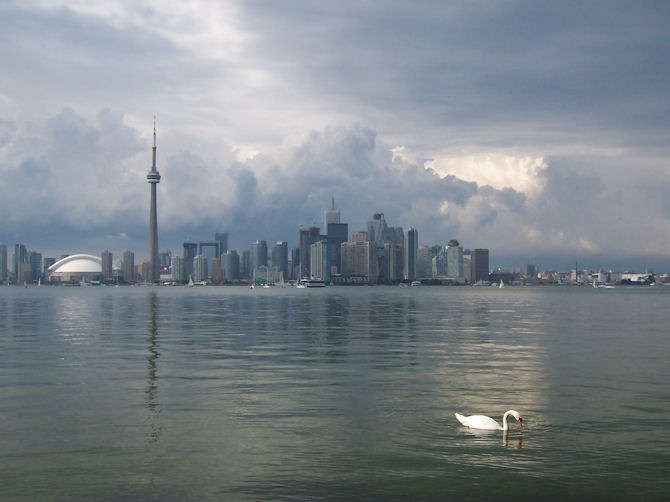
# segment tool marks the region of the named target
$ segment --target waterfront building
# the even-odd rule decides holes
[[[31,282],[37,282],[41,279],[42,263],[42,254],[38,252],[34,251],[30,251],[28,257],[28,262],[30,265],[30,271],[29,276]]]
[[[240,258],[236,250],[230,250],[222,255],[222,259],[223,273],[224,279],[231,281],[235,281],[240,279]]]
[[[324,229],[328,230],[329,224],[340,224],[340,212],[337,210],[335,210],[334,201],[334,197],[332,197],[331,204],[331,209],[324,211]],[[331,236],[327,233],[328,237]]]
[[[185,281],[189,276],[193,274],[193,260],[197,254],[197,243],[193,242],[184,242],[183,245],[184,272],[185,276]]]
[[[161,272],[169,271],[171,264],[172,258],[172,254],[170,250],[159,253],[159,265]]]
[[[0,243],[0,281],[6,281],[8,275],[7,264],[8,266],[7,259],[7,245]]]
[[[21,243],[15,243],[12,259],[12,278],[14,282],[18,283],[29,280],[29,278],[25,277],[25,271],[29,268],[28,259],[28,254],[26,246]]]
[[[102,279],[106,281],[112,280],[113,274],[113,269],[112,260],[113,256],[111,252],[106,250],[101,253],[101,267]]]
[[[318,227],[311,227],[307,230],[300,229],[299,234],[299,240],[300,256],[299,260],[300,266],[300,278],[310,278],[310,263],[311,253],[310,249],[311,245],[317,242],[321,239],[320,230]]]
[[[194,258],[193,263],[193,280],[197,282],[203,282],[207,280],[208,276],[208,261],[206,257],[200,254]]]
[[[328,241],[324,239],[315,243],[310,246],[310,279],[318,279],[326,281],[330,281],[331,274],[330,273],[330,250]]]
[[[285,241],[279,241],[273,246],[271,255],[272,257],[272,265],[278,268],[284,278],[288,279],[289,275],[289,269],[288,264],[289,260],[288,251],[288,243]]]
[[[48,281],[59,282],[89,282],[95,280],[100,280],[102,267],[101,258],[96,256],[85,254],[73,254],[56,262],[47,269]]]
[[[47,271],[56,261],[56,259],[52,257],[47,257],[43,259],[43,276],[46,280],[48,277]]]
[[[176,255],[173,255],[171,261],[171,276],[172,280],[178,282],[184,282],[187,278],[185,272],[185,262],[184,258]]]
[[[341,245],[342,274],[345,278],[358,277],[363,278],[368,282],[376,282],[377,276],[377,250],[373,243],[366,241],[350,241]]]
[[[156,186],[162,178],[156,168],[156,136],[155,117],[154,119],[153,143],[152,152],[152,165],[151,169],[147,175],[147,181],[150,185],[150,206],[149,229],[148,259],[149,263],[148,269],[145,273],[145,281],[152,283],[160,282],[160,275],[158,243]]]
[[[215,241],[218,242],[219,246],[219,255],[221,255],[225,254],[228,250],[228,234],[227,232],[223,232],[221,233],[215,233]]]
[[[221,253],[219,249],[219,241],[199,241],[198,246],[198,254],[206,257],[210,261],[215,258],[219,258]]]
[[[214,283],[218,284],[222,281],[223,275],[222,271],[221,258],[213,258],[211,261],[211,265],[209,273],[210,278]]]
[[[123,253],[122,272],[124,282],[131,284],[135,282],[135,276],[134,253],[128,250]]]
[[[412,280],[416,279],[417,275],[418,245],[418,231],[410,226],[406,234],[404,253],[403,275],[406,280]]]
[[[339,273],[341,269],[341,258],[340,256],[341,244],[348,241],[348,224],[336,222],[328,223],[327,230],[327,237],[330,247],[330,268],[336,272],[334,273]]]
[[[447,271],[446,275],[455,279],[459,282],[464,282],[463,259],[463,249],[457,240],[453,239],[448,242],[446,250]]]
[[[403,247],[398,244],[384,243],[383,250],[382,269],[380,275],[380,280],[383,282],[397,282],[403,280],[403,268],[404,264],[403,253],[404,255]]]
[[[251,253],[251,267],[252,275],[257,272],[258,268],[262,266],[267,266],[267,259],[268,255],[267,242],[264,240],[258,240],[250,246]]]
[[[430,246],[426,245],[423,245],[418,247],[417,253],[416,274],[416,278],[426,278],[432,275],[432,251]]]
[[[241,275],[242,278],[251,279],[253,278],[251,267],[251,250],[244,250],[242,254],[241,263],[242,266]]]
[[[471,279],[473,284],[482,281],[489,281],[489,249],[478,249],[471,250]]]

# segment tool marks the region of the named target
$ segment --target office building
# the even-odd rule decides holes
[[[236,281],[240,279],[240,258],[237,252],[233,250],[230,250],[223,254],[222,257],[223,279],[230,281]]]
[[[335,210],[334,201],[334,197],[332,197],[331,204],[331,209],[324,211],[324,229],[328,230],[328,224],[340,224],[340,212],[337,210]],[[328,237],[331,236],[327,233]]]
[[[341,249],[342,275],[347,278],[354,277],[364,278],[368,282],[375,283],[377,279],[377,253],[375,245],[368,241],[350,241],[342,244]]]
[[[341,244],[348,241],[348,224],[344,223],[329,223],[327,227],[327,237],[330,247],[330,269],[336,273],[340,273],[341,267],[341,259],[340,254],[341,248]]]
[[[475,249],[471,251],[471,274],[473,283],[476,283],[480,281],[489,281],[489,249]]]
[[[310,278],[314,279],[318,279],[326,281],[330,281],[331,276],[330,273],[330,250],[328,241],[324,239],[315,243],[310,246]]]
[[[206,257],[200,254],[194,258],[193,263],[193,280],[197,282],[203,282],[207,281],[208,277],[208,261]]]
[[[266,267],[268,263],[268,255],[267,242],[264,240],[258,240],[250,246],[251,255],[251,272],[253,277],[260,266]]]
[[[454,278],[459,282],[464,282],[463,259],[463,249],[457,240],[453,239],[448,242],[446,250],[447,268],[447,276]]]
[[[227,232],[224,232],[220,233],[215,233],[215,240],[219,245],[219,255],[223,255],[224,254],[228,251],[228,234]]]
[[[101,253],[101,267],[102,279],[105,281],[111,281],[113,276],[113,269],[112,260],[113,256],[111,252],[106,250]]]
[[[15,283],[20,283],[29,280],[29,276],[26,276],[26,272],[29,268],[28,257],[28,253],[25,245],[20,243],[15,244],[12,259],[12,278]]]
[[[0,281],[6,281],[8,276],[8,272],[7,265],[8,267],[7,258],[7,245],[0,243]]]
[[[416,279],[417,275],[418,245],[418,231],[410,226],[407,232],[405,240],[404,255],[403,274],[405,279],[410,281]]]
[[[185,262],[184,258],[176,255],[173,255],[171,261],[171,277],[173,281],[180,282],[186,281],[187,277],[185,271]]]
[[[307,230],[300,229],[299,234],[299,240],[300,256],[299,260],[300,266],[300,278],[310,278],[310,266],[311,250],[310,252],[311,245],[321,240],[320,229],[317,227],[311,227]]]
[[[135,276],[134,253],[128,250],[123,253],[122,271],[123,279],[125,283],[131,284],[135,282]]]
[[[285,241],[279,241],[273,246],[272,251],[272,266],[277,267],[283,279],[288,280],[289,276],[289,268],[288,264],[289,262],[288,243]]]
[[[183,253],[184,265],[183,263],[185,278],[187,280],[189,276],[193,274],[193,261],[195,257],[198,253],[197,251],[198,247],[196,242],[183,242]]]

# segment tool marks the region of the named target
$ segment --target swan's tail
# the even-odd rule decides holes
[[[457,419],[461,424],[465,424],[466,417],[458,413],[454,413],[454,414]]]

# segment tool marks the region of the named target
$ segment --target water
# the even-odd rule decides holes
[[[471,288],[332,287],[323,289],[171,288],[143,287],[36,288],[0,287],[0,500],[185,500],[318,500],[573,499],[661,499],[669,497],[670,421],[670,287],[599,290],[587,287]],[[452,413],[500,415],[510,407],[522,412],[524,428],[512,424],[510,434],[473,432],[460,426]]]

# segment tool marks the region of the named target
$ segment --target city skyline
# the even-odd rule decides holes
[[[157,112],[161,126],[161,193],[157,207],[162,249],[175,249],[185,240],[210,239],[213,231],[229,231],[232,249],[244,249],[256,240],[297,242],[298,229],[321,221],[333,195],[351,233],[363,230],[370,215],[381,211],[397,226],[416,228],[422,244],[445,243],[455,238],[470,248],[490,248],[492,264],[509,268],[535,262],[540,268],[568,268],[576,260],[592,268],[600,265],[618,269],[670,270],[670,221],[667,131],[670,101],[666,92],[670,7],[661,1],[639,4],[602,2],[565,6],[532,2],[492,4],[423,3],[361,6],[357,3],[265,5],[240,2],[160,3],[113,0],[102,7],[74,0],[45,3],[9,3],[0,6],[0,22],[5,42],[0,47],[0,68],[7,77],[0,85],[0,241],[9,246],[21,242],[47,256],[109,249],[116,256],[131,248],[143,262],[147,224],[146,171],[147,154],[152,142],[147,120]]]

